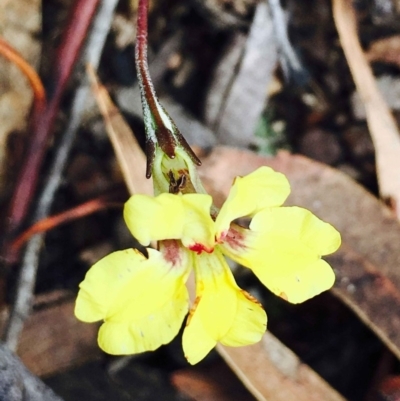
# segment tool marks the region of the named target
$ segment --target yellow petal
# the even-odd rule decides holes
[[[152,314],[145,316],[140,319],[133,321],[128,320],[121,322],[107,321],[101,326],[98,337],[98,342],[101,349],[110,354],[119,355],[134,354],[157,349],[161,345],[169,343],[178,333],[188,309],[187,289],[182,286],[172,296],[170,301],[165,303],[161,308]]]
[[[247,230],[236,225],[232,225],[221,248],[227,255],[239,263],[252,269],[265,286],[278,295],[292,303],[302,302],[332,287],[334,280],[334,274],[330,266],[325,262],[320,260],[321,256],[335,251],[340,245],[340,235],[332,226],[321,221],[310,212],[304,209],[294,207],[292,208],[273,208],[269,210],[265,210],[256,215],[250,225],[251,230]]]
[[[225,336],[220,340],[222,344],[234,347],[253,344],[261,340],[262,337],[266,330],[267,318],[266,313],[258,301],[244,290],[243,290],[238,294],[237,301],[237,311],[232,326]]]
[[[210,216],[210,208],[212,203],[212,199],[209,195],[201,194],[193,194],[177,195],[164,193],[156,197],[152,197],[144,195],[134,195],[126,203],[124,209],[124,218],[127,225],[134,237],[136,237],[141,244],[146,246],[153,240],[180,239],[185,247],[191,248],[197,244],[201,244],[205,250],[211,251],[214,245],[214,224]]]
[[[224,251],[230,257],[245,266],[251,268],[254,273],[267,288],[277,295],[292,303],[299,303],[311,298],[332,287],[335,277],[332,269],[326,262],[322,260],[314,253],[303,252],[304,246],[296,242],[286,246],[282,246],[282,238],[274,238],[265,242],[264,246],[253,244],[254,248],[250,251],[248,250],[244,253],[238,254],[224,244]]]
[[[258,277],[272,292],[291,303],[301,303],[329,289],[334,285],[335,277],[333,270],[326,261],[320,259],[300,269],[294,274],[290,273],[286,275],[271,275],[266,273],[266,269],[252,269]]]
[[[327,255],[333,253],[340,247],[341,241],[340,233],[331,225],[321,220],[308,210],[300,207],[281,207],[259,212],[252,220],[250,226],[251,230],[257,232],[268,232],[276,234],[298,239],[308,248],[314,251],[319,255]]]
[[[162,253],[152,249],[148,249],[149,259],[144,258],[138,251],[130,250],[115,252],[95,264],[89,271],[85,279],[81,284],[75,310],[77,318],[86,321],[93,321],[101,319],[105,321],[99,333],[99,344],[107,352],[114,354],[124,354],[152,350],[171,340],[178,332],[188,308],[188,296],[185,284],[188,272],[190,254],[181,246],[181,254],[172,261],[167,261]]]
[[[87,322],[93,322],[101,320],[105,318],[110,307],[121,290],[125,285],[130,276],[133,276],[142,269],[142,264],[147,260],[137,249],[129,249],[115,252],[108,255],[93,265],[87,273],[84,280],[80,285],[80,290],[78,294],[75,306],[75,315],[79,320]]]
[[[266,315],[261,306],[257,303],[237,286],[224,258],[217,248],[212,255],[202,254],[197,257],[195,266],[196,278],[197,301],[190,313],[187,325],[183,334],[183,348],[187,359],[191,364],[195,364],[205,357],[218,341],[230,345],[243,345],[258,341],[261,337],[265,330]]]
[[[270,168],[263,166],[246,176],[242,177],[236,177],[227,199],[221,209],[216,220],[216,230],[218,239],[228,229],[231,222],[240,217],[251,216],[264,209],[269,207],[280,206],[286,199],[290,192],[290,186],[288,180],[283,174],[276,172]]]
[[[296,237],[291,235],[289,227],[286,233],[277,233],[268,231],[262,232],[256,232],[246,229],[233,223],[225,238],[225,242],[220,245],[221,250],[228,256],[237,262],[253,269],[259,265],[268,266],[272,274],[279,274],[285,271],[293,271],[295,266],[303,266],[320,258],[316,252],[309,249]]]
[[[201,361],[217,344],[217,340],[210,335],[204,326],[202,320],[197,314],[195,319],[193,317],[196,313],[197,302],[195,306],[191,309],[187,325],[183,333],[182,344],[185,356],[189,363],[193,365]],[[199,298],[195,301],[198,302]]]

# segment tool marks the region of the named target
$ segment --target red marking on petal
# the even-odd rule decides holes
[[[221,231],[220,235],[215,238],[215,241],[220,244],[222,244],[224,242],[229,230],[226,230],[222,232]]]
[[[165,241],[160,241],[160,251],[162,252],[164,259],[170,263],[174,266],[179,265],[182,263],[182,259],[181,250],[182,246],[180,242],[181,241],[173,240],[163,240]]]
[[[194,245],[189,246],[189,249],[194,252],[198,254],[201,254],[203,251],[207,253],[212,253],[214,249],[215,248],[208,248],[204,245],[199,243],[195,243]]]
[[[227,242],[230,247],[234,249],[242,249],[246,247],[245,242],[245,236],[243,233],[231,226],[230,229],[223,235],[224,242]]]

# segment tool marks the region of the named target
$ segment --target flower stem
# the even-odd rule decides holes
[[[149,0],[139,0],[137,23],[137,34],[135,54],[137,74],[140,88],[146,136],[146,145],[147,165],[146,176],[150,178],[155,155],[156,146],[159,146],[166,155],[172,159],[175,157],[175,149],[177,146],[184,149],[195,164],[200,165],[200,161],[189,146],[171,118],[159,102],[150,76],[147,57],[148,29],[148,16]]]

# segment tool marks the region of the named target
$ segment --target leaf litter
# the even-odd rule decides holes
[[[293,189],[289,202],[307,207],[319,216],[335,225],[342,233],[344,245],[330,260],[336,271],[337,279],[333,293],[340,301],[326,294],[298,307],[290,308],[281,303],[269,308],[271,333],[266,334],[264,347],[254,349],[218,350],[237,376],[251,392],[236,394],[218,386],[207,367],[226,366],[215,354],[207,361],[201,374],[185,366],[177,343],[163,348],[153,355],[130,358],[104,359],[113,383],[102,394],[131,400],[129,393],[111,388],[116,383],[134,377],[143,384],[135,399],[154,399],[158,386],[169,389],[164,399],[179,399],[178,389],[187,397],[200,400],[215,399],[314,399],[338,400],[342,397],[317,374],[322,375],[348,399],[355,400],[389,398],[395,391],[400,343],[399,253],[397,245],[400,233],[395,215],[397,200],[397,128],[383,97],[377,91],[373,74],[380,71],[396,80],[399,72],[390,65],[396,62],[393,51],[370,56],[376,41],[397,31],[392,19],[376,21],[376,8],[358,2],[357,15],[360,31],[355,30],[355,20],[343,25],[344,17],[349,18],[343,1],[287,1],[289,38],[301,60],[303,74],[284,78],[280,70],[270,70],[282,84],[276,93],[268,90],[268,73],[259,87],[260,64],[253,65],[245,59],[253,51],[265,51],[264,47],[252,48],[248,28],[257,39],[256,25],[252,26],[253,1],[220,2],[211,0],[206,4],[175,1],[167,5],[154,1],[152,15],[156,28],[150,34],[155,49],[160,48],[173,28],[182,32],[173,54],[165,54],[158,85],[162,96],[166,93],[187,113],[188,126],[211,117],[209,128],[215,129],[215,138],[205,137],[200,124],[198,136],[189,139],[203,155],[210,152],[201,169],[205,182],[217,201],[222,202],[235,175],[244,175],[257,166],[265,164],[287,174]],[[22,334],[19,351],[21,357],[35,374],[53,375],[48,381],[67,400],[79,391],[79,384],[85,376],[85,387],[100,396],[94,389],[87,370],[99,371],[94,359],[104,357],[94,351],[96,329],[74,327],[72,313],[73,292],[88,266],[87,255],[96,258],[106,249],[122,248],[125,238],[118,213],[110,211],[77,221],[48,233],[41,255],[36,293],[48,293],[60,288],[67,293],[36,305]],[[105,188],[119,191],[121,202],[128,196],[123,178],[137,170],[129,167],[130,156],[120,147],[121,175],[97,111],[89,107],[68,163],[80,174],[68,175],[65,185],[56,196],[52,213],[59,213],[87,200],[87,196],[102,196]],[[228,148],[214,147],[214,143],[230,143],[225,135],[234,135],[240,139],[240,124],[230,124],[237,117],[249,118],[248,127],[257,127],[265,114],[263,107],[258,107],[263,100],[267,105],[268,121],[279,126],[293,152],[301,152],[333,167],[283,152],[272,158],[263,158],[252,152]],[[99,73],[116,100],[122,92],[134,86],[127,78],[133,69],[133,56],[130,41],[115,47],[111,36]],[[40,344],[40,331],[62,314],[66,317],[58,321],[60,333],[67,333],[62,343],[59,335],[48,333],[42,349],[57,349],[59,354],[47,352],[29,356],[27,344]],[[354,119],[350,96],[354,91],[353,78],[366,106],[366,121]],[[366,55],[370,61],[380,60],[379,68],[370,69],[361,50],[348,51],[347,44],[356,45],[358,36],[364,40],[369,31],[370,52]],[[124,1],[117,13],[129,24],[135,13],[135,5]],[[257,89],[238,111],[234,95],[252,86]],[[127,119],[141,144],[143,139],[141,124],[136,115],[128,114]],[[246,132],[244,146],[259,147],[259,141]],[[255,291],[261,291],[245,274],[238,272],[238,280],[243,280]],[[377,200],[378,184],[380,192],[394,209],[388,209]],[[62,14],[68,6],[54,0],[51,7]],[[225,69],[230,75],[222,88],[224,73],[215,81],[216,73]],[[128,138],[129,132],[120,121],[115,127]],[[372,195],[345,174],[349,174],[376,194]],[[89,370],[73,369],[88,360]],[[375,147],[368,145],[368,126]],[[273,302],[268,294],[262,294],[265,302]],[[216,369],[214,374],[224,377],[229,375]],[[91,192],[87,192],[88,183],[96,183]],[[215,115],[222,117],[216,130]],[[147,374],[156,381],[142,381]],[[335,21],[339,31],[339,40],[335,32]],[[353,310],[353,316],[341,303]],[[317,372],[308,367],[302,360],[310,364]],[[169,386],[170,378],[177,390]],[[64,380],[71,382],[69,391]],[[174,55],[177,62],[168,62]],[[136,185],[149,184],[139,180]],[[268,370],[268,380],[262,375]]]

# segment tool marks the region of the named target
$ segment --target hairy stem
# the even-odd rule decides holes
[[[137,73],[141,94],[143,112],[146,134],[146,144],[147,166],[146,176],[150,178],[155,155],[156,146],[158,145],[166,155],[172,159],[175,157],[175,148],[178,146],[182,147],[196,164],[200,165],[201,163],[177,128],[172,120],[159,102],[150,76],[147,57],[148,37],[148,18],[149,0],[139,0],[137,23],[137,35],[135,52]]]

